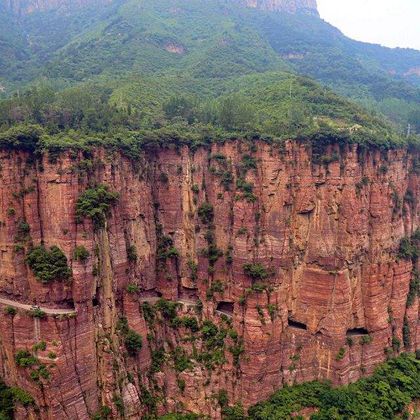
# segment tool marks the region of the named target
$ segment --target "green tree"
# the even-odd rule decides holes
[[[76,215],[79,220],[87,217],[91,219],[96,230],[104,227],[107,215],[108,215],[112,206],[118,201],[119,195],[118,193],[109,191],[109,187],[105,185],[99,185],[95,187],[87,189],[78,199],[76,205]]]
[[[66,255],[56,246],[52,246],[48,251],[43,245],[32,248],[29,252],[26,258],[26,262],[33,271],[37,279],[43,283],[49,283],[53,281],[64,281],[69,279],[72,274],[71,269],[68,267]]]

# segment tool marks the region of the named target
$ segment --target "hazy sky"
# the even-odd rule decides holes
[[[391,47],[410,47],[420,50],[420,0],[318,0],[318,6],[322,18],[337,27],[345,34],[351,38],[367,42],[377,43]]]

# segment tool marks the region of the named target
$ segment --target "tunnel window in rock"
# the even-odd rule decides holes
[[[303,330],[307,330],[307,325],[303,323],[293,320],[289,318],[288,321],[288,326],[295,329]]]
[[[217,311],[218,311],[224,314],[231,316],[233,315],[234,308],[234,304],[233,302],[229,302],[221,301],[223,302],[219,302],[217,306]]]
[[[363,328],[353,328],[355,329],[351,329],[347,330],[346,336],[353,336],[368,335],[369,333],[367,329]]]

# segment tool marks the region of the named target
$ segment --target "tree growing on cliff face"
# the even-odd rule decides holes
[[[270,275],[270,270],[260,263],[256,263],[254,264],[248,263],[243,266],[244,273],[249,276],[252,280],[257,281],[259,281],[267,279]]]
[[[85,218],[89,218],[92,220],[95,230],[104,227],[107,215],[108,215],[112,206],[118,201],[119,195],[118,193],[109,191],[109,187],[105,185],[99,185],[95,187],[87,189],[78,199],[76,205],[76,216],[79,222],[80,221]]]
[[[139,334],[132,330],[128,330],[128,332],[126,333],[124,341],[127,349],[130,355],[135,355],[141,350],[142,346],[142,338]]]
[[[398,257],[405,260],[410,260],[418,258],[418,249],[417,247],[410,238],[403,238],[400,243],[400,244],[398,252]]]
[[[141,350],[143,343],[141,335],[129,328],[128,321],[126,317],[121,317],[118,321],[117,325],[117,329],[123,337],[125,346],[126,346],[128,353],[132,356],[134,356]]]
[[[43,283],[49,283],[53,281],[63,281],[67,280],[71,277],[72,272],[67,263],[67,259],[64,253],[57,246],[53,246],[48,250],[43,246],[37,246],[30,250],[26,258],[27,263],[34,273],[36,278]]]
[[[7,387],[0,379],[0,419],[4,420],[13,419],[14,417],[14,411],[16,404],[21,404],[25,407],[34,404],[34,400],[32,396],[28,393],[22,389],[15,387]]]
[[[85,263],[89,257],[90,255],[89,251],[82,245],[80,246],[76,246],[73,252],[73,256],[74,260],[79,261],[82,263]]]

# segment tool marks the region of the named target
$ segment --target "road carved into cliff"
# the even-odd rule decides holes
[[[43,311],[45,313],[51,315],[73,315],[77,314],[77,311],[73,309],[48,308],[41,307],[38,308]],[[33,309],[34,309],[34,305],[20,303],[20,302],[15,301],[3,298],[0,298],[0,304],[6,305],[12,307],[29,311]]]

